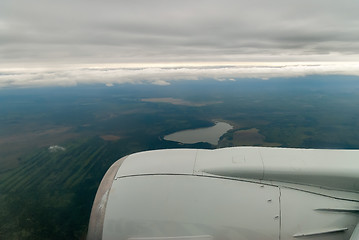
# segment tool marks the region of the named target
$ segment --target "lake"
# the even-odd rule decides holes
[[[187,144],[191,144],[201,142],[207,142],[213,145],[217,145],[219,140],[221,136],[234,127],[229,124],[224,122],[215,122],[215,125],[211,127],[186,130],[177,132],[164,136],[165,141],[166,140],[179,142]]]

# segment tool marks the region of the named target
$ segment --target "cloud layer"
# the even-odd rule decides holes
[[[359,1],[355,0],[332,1],[322,0],[304,0],[300,1],[284,0],[273,1],[259,0],[188,0],[174,1],[160,0],[104,1],[84,0],[72,1],[68,0],[60,1],[37,0],[35,5],[32,1],[20,0],[1,0],[0,5],[0,66],[15,66],[71,64],[123,63],[210,62],[285,61],[351,61],[359,59],[359,20],[358,15]]]
[[[133,84],[144,84],[167,85],[173,81],[186,80],[215,79],[219,81],[223,81],[234,80],[242,78],[259,78],[264,80],[275,77],[293,77],[316,74],[325,74],[355,75],[359,76],[359,63],[317,63],[255,63],[237,64],[187,65],[157,65],[155,66],[143,65],[139,68],[124,66],[99,67],[91,66],[84,67],[36,69],[31,68],[27,69],[6,69],[0,70],[0,88],[25,87],[64,86],[75,86],[81,84],[103,84],[110,87],[116,84],[130,83]]]

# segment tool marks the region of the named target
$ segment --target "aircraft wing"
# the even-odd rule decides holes
[[[318,150],[254,147],[235,147],[214,150],[182,149],[160,150],[136,153],[120,159],[108,170],[101,183],[95,199],[91,215],[87,239],[160,240],[219,240],[234,239],[238,240],[277,239],[284,240],[288,239],[359,240],[359,150]]]

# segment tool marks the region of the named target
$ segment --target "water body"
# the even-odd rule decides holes
[[[214,126],[206,128],[201,128],[181,131],[173,133],[164,137],[165,140],[174,141],[183,143],[188,144],[192,144],[200,142],[207,142],[213,145],[217,145],[219,140],[221,136],[234,127],[229,124],[224,122],[216,122]]]

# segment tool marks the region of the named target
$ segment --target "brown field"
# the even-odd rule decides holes
[[[198,103],[187,101],[182,99],[172,98],[147,98],[145,99],[141,99],[142,102],[146,102],[161,103],[169,103],[175,105],[191,106],[198,107],[214,104],[220,103],[222,102],[212,102]]]
[[[121,138],[120,136],[112,135],[103,135],[99,137],[106,141],[115,141],[121,139]]]
[[[265,146],[269,147],[269,146],[273,147],[280,146],[282,145],[278,143],[275,143],[265,142],[265,136],[264,136],[258,132],[260,131],[256,128],[252,128],[250,129],[242,130],[238,130],[232,133],[232,140],[227,137],[222,139],[219,144],[221,146]]]
[[[264,142],[265,137],[258,132],[258,129],[254,128],[250,128],[252,129],[245,130],[241,130],[234,132],[233,137],[233,142],[237,145],[262,145]]]

